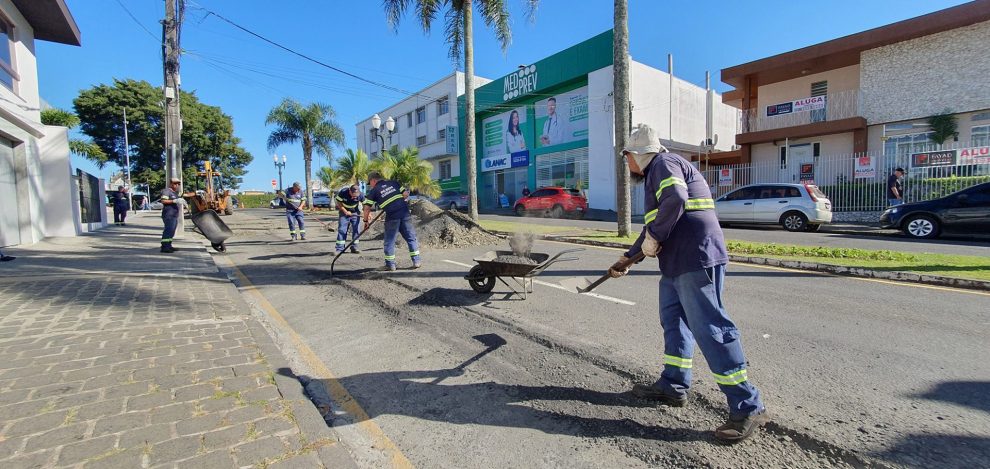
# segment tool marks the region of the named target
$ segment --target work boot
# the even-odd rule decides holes
[[[300,240],[303,241],[301,240],[306,240],[305,236],[300,236]]]
[[[360,252],[360,250],[356,247],[353,246],[350,248],[350,252],[354,254],[359,254]]]
[[[660,389],[652,385],[635,384],[632,389],[632,394],[637,398],[653,401],[661,405],[675,407],[685,407],[687,400],[687,396],[678,396],[667,393]]]
[[[388,272],[392,272],[396,271],[396,265],[394,264],[386,264],[379,270],[382,271]]]
[[[171,253],[175,252],[175,249],[169,244],[165,244],[164,246],[163,244],[160,252],[165,253]]]
[[[422,267],[422,262],[418,260],[417,260],[413,262],[412,268],[414,269],[418,269]]]
[[[732,416],[731,414],[724,425],[718,427],[715,431],[715,437],[720,441],[727,443],[735,443],[744,440],[750,436],[760,427],[770,421],[769,414],[765,408],[755,414],[743,416]]]
[[[12,261],[16,259],[16,257],[12,256],[0,255],[0,262],[5,262]]]

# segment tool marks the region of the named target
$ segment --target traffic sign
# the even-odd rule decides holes
[[[272,179],[271,182],[272,187],[275,188],[276,188],[277,184],[277,180],[276,179]]]

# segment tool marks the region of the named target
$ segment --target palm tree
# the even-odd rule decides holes
[[[344,186],[358,183],[365,180],[370,172],[371,162],[367,154],[362,150],[357,150],[347,149],[345,156],[336,161],[336,168],[325,166],[318,169],[316,176],[323,183],[324,187],[338,189]]]
[[[469,215],[473,220],[478,220],[474,113],[475,109],[473,48],[472,3],[476,3],[486,25],[492,29],[503,50],[506,50],[511,42],[511,29],[509,25],[509,14],[505,0],[382,0],[387,20],[393,28],[397,28],[399,21],[405,12],[411,5],[415,5],[415,13],[419,20],[424,32],[428,33],[439,10],[445,9],[445,33],[449,49],[449,56],[456,63],[460,62],[462,49],[463,51],[465,82],[465,109],[467,118],[465,125],[465,141],[469,202]],[[540,0],[526,0],[528,18],[532,19]]]
[[[614,99],[615,153],[616,160],[615,169],[618,183],[616,189],[616,203],[618,236],[625,237],[630,235],[631,225],[630,176],[627,163],[622,153],[630,131],[629,80],[628,32],[627,17],[627,0],[614,0],[614,11],[613,62]]]
[[[438,181],[433,179],[432,174],[433,168],[430,163],[419,159],[418,148],[414,146],[405,148],[401,150],[394,146],[371,162],[371,169],[380,173],[383,178],[397,181],[410,190],[432,197],[438,197],[441,191]]]
[[[312,163],[312,155],[314,150],[332,162],[333,152],[332,145],[343,145],[345,140],[343,131],[334,119],[335,113],[330,105],[316,102],[305,106],[290,98],[285,98],[281,103],[270,111],[266,119],[266,125],[275,125],[276,129],[268,136],[268,150],[272,151],[282,144],[302,143],[303,151],[307,200],[312,201],[311,169]]]

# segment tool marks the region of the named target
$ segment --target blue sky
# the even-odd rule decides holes
[[[327,1],[307,0],[186,0],[189,6],[183,31],[182,86],[208,104],[217,105],[234,118],[235,131],[254,158],[241,189],[270,189],[270,180],[277,175],[265,142],[271,129],[264,125],[265,114],[284,97],[331,103],[347,136],[347,147],[355,147],[354,123],[403,97],[397,93],[369,85],[305,61],[262,42],[197,9],[197,5],[214,10],[252,30],[341,69],[406,90],[418,90],[454,70],[444,42],[442,17],[428,37],[413,18],[405,17],[396,34],[387,25],[378,0]],[[714,87],[721,92],[729,88],[718,81],[720,69],[964,3],[950,0],[832,0],[828,2],[778,1],[629,0],[630,49],[633,59],[664,70],[668,52],[674,55],[674,75],[703,86],[705,70],[712,71]],[[38,42],[37,50],[42,98],[57,107],[68,108],[80,90],[118,78],[144,79],[157,86],[162,82],[159,39],[164,8],[163,0],[66,0],[82,32],[83,47]],[[611,28],[613,0],[542,0],[533,23],[523,17],[524,0],[508,0],[513,17],[513,43],[504,54],[482,22],[475,23],[476,74],[493,79]],[[285,145],[276,151],[289,156],[285,180],[303,180],[301,148]],[[114,167],[101,170],[75,156],[72,164],[106,178]],[[135,22],[122,7],[121,3],[135,16]]]

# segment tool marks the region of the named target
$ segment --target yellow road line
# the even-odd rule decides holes
[[[216,256],[215,259],[223,259],[241,283],[241,289],[253,296],[257,301],[259,306],[288,334],[291,341],[307,365],[320,375],[325,376],[325,381],[334,400],[341,408],[354,417],[358,425],[370,438],[374,443],[374,447],[385,453],[391,463],[391,467],[402,469],[414,467],[393,441],[389,439],[382,430],[344,387],[326,365],[304,341],[277,310],[253,284],[234,262],[225,256]]]
[[[920,288],[957,293],[971,294],[981,296],[990,296],[990,293],[976,290],[972,290],[909,282],[840,275],[827,272],[814,271],[789,268],[737,262],[730,262],[733,264],[749,267],[809,274],[842,278],[852,280],[872,282],[892,285],[895,286]],[[610,250],[625,251],[625,249],[604,246],[582,245],[587,247],[604,250]],[[572,246],[576,244],[563,241],[543,240],[544,241],[555,243],[567,244]]]

